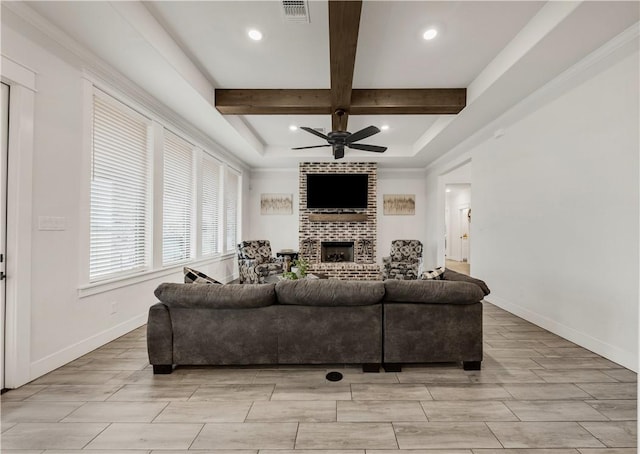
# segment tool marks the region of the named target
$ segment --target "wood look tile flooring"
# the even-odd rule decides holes
[[[637,374],[485,302],[484,311],[484,359],[481,371],[464,371],[459,363],[407,366],[399,373],[363,374],[357,366],[246,367],[242,368],[179,367],[170,375],[153,375],[147,360],[144,326],[29,384],[1,395],[1,453],[18,453],[169,454],[392,454],[628,454],[637,453]],[[331,370],[342,371],[344,380],[329,383],[324,376]]]

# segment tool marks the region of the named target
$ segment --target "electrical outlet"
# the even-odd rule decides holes
[[[111,315],[115,315],[118,311],[118,303],[116,302],[112,302],[111,305]]]

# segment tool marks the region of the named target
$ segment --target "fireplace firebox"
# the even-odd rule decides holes
[[[341,262],[354,262],[354,242],[323,242],[321,244],[321,262],[332,262],[336,263]]]

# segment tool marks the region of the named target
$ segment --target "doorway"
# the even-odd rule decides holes
[[[10,88],[7,84],[1,83],[1,91],[0,95],[1,107],[1,113],[0,117],[1,125],[0,177],[0,334],[0,390],[5,391],[5,355],[6,333],[6,289],[5,280],[6,236],[7,176],[8,150],[9,122],[9,98]]]
[[[445,259],[446,267],[465,274],[470,274],[471,251],[470,219],[471,220],[471,184],[447,184],[445,187]]]

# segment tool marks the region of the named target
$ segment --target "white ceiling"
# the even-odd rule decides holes
[[[214,88],[329,88],[328,1],[309,1],[310,23],[285,23],[279,0],[253,1],[56,2],[34,2],[10,8],[19,14],[37,13],[205,133],[251,167],[293,167],[299,161],[330,158],[328,147],[296,152],[290,147],[322,144],[322,140],[303,131],[289,131],[289,125],[331,128],[329,115],[221,116],[212,105]],[[426,166],[539,87],[639,20],[638,2],[548,2],[502,1],[493,2],[364,1],[362,12],[354,76],[354,88],[468,88],[468,105],[459,115],[451,117],[406,115],[350,116],[348,129],[353,132],[369,125],[389,125],[389,129],[362,142],[390,147],[384,155],[347,151],[347,159],[371,159],[390,167]],[[436,40],[423,41],[421,32],[434,25],[440,32]],[[260,28],[265,38],[258,43],[248,39],[246,33],[249,28]]]

